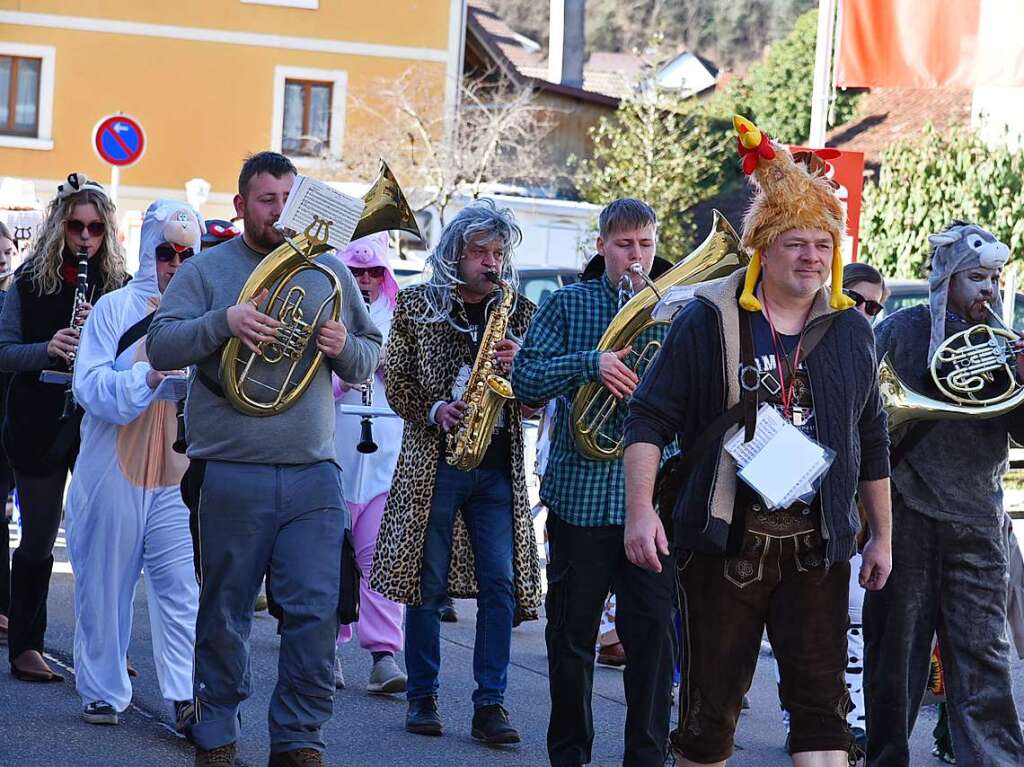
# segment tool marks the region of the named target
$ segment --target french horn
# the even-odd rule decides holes
[[[661,341],[653,337],[642,341],[641,336],[653,328],[669,324],[671,319],[653,319],[652,313],[656,305],[670,288],[696,284],[726,276],[747,264],[749,260],[734,229],[718,210],[714,210],[711,231],[704,241],[682,260],[655,280],[644,276],[647,286],[638,292],[618,311],[599,341],[597,351],[614,352],[633,345],[632,353],[624,361],[640,379],[661,348]],[[622,410],[625,404],[600,383],[590,382],[581,387],[572,399],[571,420],[576,449],[587,459],[598,461],[619,459],[623,453]]]
[[[880,394],[888,417],[888,427],[891,432],[912,421],[944,419],[951,420],[995,418],[1009,412],[1024,403],[1024,388],[1017,370],[1017,358],[1021,351],[1021,340],[1019,335],[1006,327],[992,309],[986,306],[999,327],[978,324],[950,336],[938,348],[929,363],[930,376],[944,399],[933,398],[912,389],[897,373],[888,355],[884,357],[879,367]]]
[[[294,237],[285,236],[285,242],[266,256],[255,268],[241,290],[237,303],[252,302],[257,309],[282,323],[271,341],[259,344],[254,353],[236,337],[229,339],[221,355],[220,376],[225,396],[240,413],[259,417],[280,414],[294,405],[314,380],[324,356],[318,349],[310,356],[307,351],[321,321],[339,319],[342,307],[341,283],[334,271],[316,262],[316,257],[332,249],[327,243],[331,222],[316,217],[304,232]],[[364,196],[364,210],[353,235],[353,239],[388,230],[402,230],[421,237],[414,215],[393,174],[382,159],[378,177]],[[326,281],[326,297],[312,307],[307,296],[311,275]],[[269,296],[261,306],[257,301],[265,289]]]

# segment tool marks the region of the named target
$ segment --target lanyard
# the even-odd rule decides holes
[[[764,308],[772,334],[772,343],[779,375],[782,386],[780,392],[780,397],[782,401],[784,418],[791,421],[793,400],[795,391],[796,375],[796,368],[790,362],[789,355],[785,353],[784,347],[771,317],[767,298],[765,295]],[[800,354],[808,320],[813,307],[813,301],[804,317],[796,349],[796,365],[800,365]],[[790,373],[788,384],[781,364],[784,356]],[[764,290],[762,285],[762,295]]]

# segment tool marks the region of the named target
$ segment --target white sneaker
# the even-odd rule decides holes
[[[340,650],[336,649],[334,665],[334,684],[337,689],[344,689],[346,685],[343,670]]]
[[[367,687],[368,692],[374,694],[389,694],[405,692],[407,685],[407,676],[399,667],[393,655],[386,655],[373,664]]]

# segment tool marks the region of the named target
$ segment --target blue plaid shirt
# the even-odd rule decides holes
[[[594,461],[587,459],[576,450],[572,434],[571,401],[578,388],[589,382],[600,382],[600,352],[596,348],[602,335],[619,309],[618,293],[606,277],[570,285],[555,292],[537,311],[530,325],[522,348],[515,358],[512,373],[512,385],[518,400],[532,405],[555,399],[556,403],[549,458],[540,489],[540,498],[550,511],[569,524],[585,527],[623,525],[625,520],[625,492],[622,460]],[[659,326],[644,333],[640,340],[664,337],[668,326]],[[626,407],[619,405],[615,427],[621,433]]]

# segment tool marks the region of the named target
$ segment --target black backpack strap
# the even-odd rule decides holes
[[[227,398],[222,387],[218,382],[203,371],[200,367],[196,366],[196,377],[210,392],[221,398]]]
[[[890,471],[895,468],[914,447],[923,440],[926,435],[938,424],[937,420],[919,421],[911,425],[903,439],[890,451]]]
[[[826,334],[837,314],[837,311],[826,316],[819,322],[805,332],[800,356],[797,365],[806,360],[809,355]]]
[[[151,312],[138,321],[126,330],[119,339],[115,358],[120,355],[137,341],[145,336],[156,312]]]

